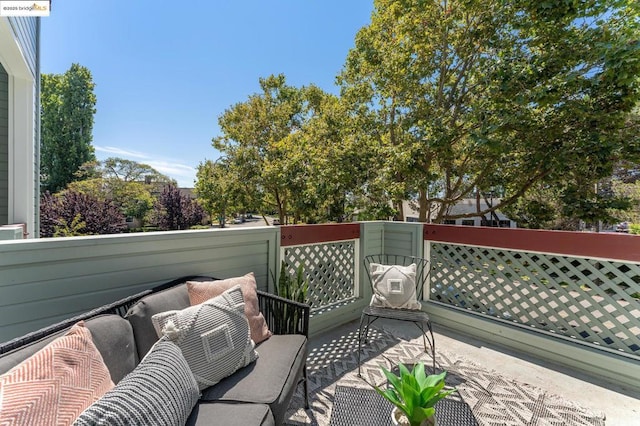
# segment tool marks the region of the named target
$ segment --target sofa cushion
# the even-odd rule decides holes
[[[138,358],[131,325],[128,321],[117,315],[100,315],[84,321],[86,326],[91,331],[93,340],[103,359],[110,372],[112,380],[116,384],[134,369],[138,363]]]
[[[258,356],[254,343],[250,337],[249,326],[244,311],[244,302],[241,289],[238,285],[201,304],[189,307],[180,311],[168,311],[153,315],[152,321],[158,335],[165,335],[180,347],[201,389],[214,385],[237,370],[256,360]]]
[[[102,356],[103,360],[110,372],[112,381],[117,384],[123,377],[134,369],[138,360],[136,348],[130,323],[117,315],[100,315],[84,321],[85,325],[91,332],[93,342]],[[62,336],[69,330],[66,329],[7,353],[0,356],[0,374],[5,373],[44,347],[58,337]]]
[[[259,344],[256,348],[260,355],[256,362],[239,370],[234,374],[224,379],[214,386],[203,391],[201,401],[210,401],[245,402],[269,404],[276,424],[282,424],[288,404],[301,376],[305,362],[307,341],[304,335],[273,335],[271,338]]]
[[[8,424],[70,425],[81,412],[114,386],[107,368],[98,350],[92,341],[91,332],[85,327],[83,321],[75,325],[63,336],[57,338],[30,357],[0,377],[0,424]]]
[[[240,285],[243,295],[245,303],[245,313],[248,320],[252,339],[257,344],[272,336],[269,330],[264,317],[260,311],[257,293],[257,286],[254,274],[252,272],[240,277],[230,278],[222,280],[218,280],[205,282],[200,281],[187,281],[187,287],[191,305],[196,305],[202,303],[211,298],[219,295],[236,285]]]
[[[204,402],[196,405],[186,423],[186,426],[209,426],[213,425],[238,426],[256,425],[267,426],[275,426],[274,418],[268,406],[263,404],[226,403],[218,402]]]
[[[151,321],[152,316],[158,313],[173,310],[180,310],[190,306],[186,284],[182,284],[162,291],[145,296],[131,307],[125,316],[132,325],[134,335],[139,359],[142,359],[159,338]]]
[[[182,353],[176,345],[165,339],[161,339],[152,348],[139,365],[114,388],[108,392],[99,400],[84,411],[75,422],[75,426],[114,425],[183,425],[199,399],[198,386]]]

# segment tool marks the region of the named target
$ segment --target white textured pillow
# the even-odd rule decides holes
[[[417,301],[416,292],[416,264],[414,263],[408,266],[390,265],[385,265],[374,263],[370,263],[370,272],[374,293],[371,300],[370,306],[389,308],[417,310],[421,308],[421,304]]]
[[[166,311],[152,316],[152,322],[159,337],[166,336],[181,349],[201,390],[211,386],[257,359],[258,354],[255,350],[255,345],[250,336],[249,325],[244,312],[244,301],[240,286],[238,285],[199,305],[192,306],[180,311]]]

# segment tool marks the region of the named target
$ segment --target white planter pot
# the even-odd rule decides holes
[[[409,422],[403,412],[396,407],[394,407],[391,412],[391,418],[393,425],[398,426],[409,426]],[[421,426],[437,426],[437,423],[435,415],[430,418],[426,419],[422,422]]]

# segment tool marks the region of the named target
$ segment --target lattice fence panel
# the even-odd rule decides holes
[[[593,344],[640,356],[640,265],[627,263],[579,258],[548,254],[540,254],[448,244],[431,243],[431,299],[462,308],[533,327]]]
[[[287,263],[289,273],[294,274],[299,265],[303,265],[305,274],[309,281],[309,288],[308,297],[312,309],[316,309],[355,297],[355,267],[356,263],[355,248],[355,241],[344,241],[346,242],[325,243],[299,246],[285,247],[283,260]]]

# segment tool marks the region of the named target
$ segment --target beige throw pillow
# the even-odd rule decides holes
[[[83,322],[79,322],[70,329],[67,334],[56,339],[36,353],[0,377],[0,425],[29,425],[52,426],[71,425],[82,412],[114,386],[107,368],[100,353],[93,342],[91,332],[85,327]]]
[[[370,272],[374,293],[371,300],[370,305],[376,307],[417,310],[421,308],[421,304],[417,301],[416,292],[416,263],[407,266],[391,265],[385,265],[374,263],[370,263]]]
[[[260,312],[257,293],[257,286],[253,271],[243,276],[221,280],[200,282],[196,281],[187,281],[187,287],[191,306],[203,303],[203,302],[221,294],[236,285],[240,285],[245,303],[245,314],[249,322],[252,340],[257,344],[269,338],[272,334],[267,325],[263,314]]]
[[[179,311],[166,311],[152,316],[152,322],[159,337],[165,336],[180,348],[201,390],[214,385],[240,368],[256,360],[258,356],[254,343],[250,337],[248,322],[244,313],[244,303],[240,286],[238,285],[201,304],[189,307]]]

